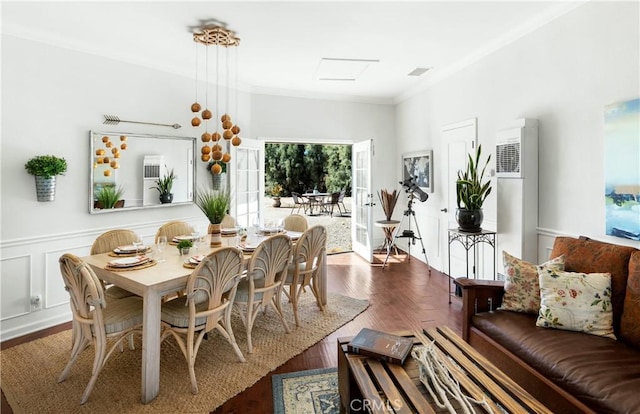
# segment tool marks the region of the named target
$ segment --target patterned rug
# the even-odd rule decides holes
[[[336,414],[340,412],[340,401],[338,387],[337,368],[326,368],[281,374],[273,374],[272,381],[275,414]]]

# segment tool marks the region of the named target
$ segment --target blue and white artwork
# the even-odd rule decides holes
[[[606,234],[613,236],[635,240],[640,240],[640,99],[610,105],[605,107],[605,189],[606,211]]]

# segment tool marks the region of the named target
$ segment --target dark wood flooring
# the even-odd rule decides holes
[[[248,389],[228,401],[212,413],[218,414],[227,413],[242,414],[256,412],[273,412],[271,375],[296,371],[337,366],[337,337],[354,336],[363,326],[384,331],[393,331],[447,325],[460,335],[461,331],[461,303],[455,299],[449,305],[448,300],[448,276],[432,269],[430,277],[426,265],[417,259],[409,260],[403,255],[391,257],[386,267],[382,269],[380,264],[369,264],[353,253],[328,255],[328,290],[349,296],[368,299],[371,304],[367,310],[345,325],[299,355],[288,361]],[[4,349],[70,328],[70,322],[38,332],[3,342],[0,346]],[[3,393],[2,398],[1,413],[6,414],[13,413]]]

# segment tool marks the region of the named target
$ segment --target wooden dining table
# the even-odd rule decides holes
[[[178,253],[177,249],[167,248],[162,261],[153,266],[139,269],[124,269],[120,271],[109,270],[105,269],[108,263],[116,258],[107,253],[99,254],[83,257],[84,261],[90,265],[99,278],[142,297],[143,301],[142,363],[141,394],[141,400],[145,405],[155,399],[159,392],[160,380],[160,366],[161,304],[164,296],[183,290],[186,286],[187,279],[194,269],[183,267],[183,259]],[[327,301],[326,260],[323,260],[323,267],[319,273],[317,284],[321,303],[326,306]],[[197,254],[204,255],[212,252],[217,248],[210,248],[208,239],[198,250]],[[235,245],[237,240],[235,237],[225,237],[222,245]],[[251,258],[251,253],[245,253],[245,262]]]

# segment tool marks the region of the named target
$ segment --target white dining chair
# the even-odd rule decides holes
[[[80,353],[90,345],[93,345],[95,354],[91,376],[81,398],[80,404],[85,404],[96,383],[98,376],[115,349],[121,346],[122,342],[130,335],[134,333],[141,333],[143,318],[143,303],[142,298],[135,296],[128,297],[107,303],[101,283],[89,265],[73,254],[68,253],[61,256],[59,260],[60,268],[66,289],[70,296],[70,304],[76,329],[73,330],[73,343],[70,359],[59,377],[58,382],[63,382],[68,376]]]
[[[188,278],[186,287],[185,295],[162,304],[161,317],[163,329],[161,336],[161,341],[173,335],[187,361],[192,393],[197,395],[198,389],[195,373],[195,364],[198,351],[203,339],[207,333],[216,330],[223,336],[232,347],[241,362],[245,362],[245,358],[237,344],[231,326],[231,313],[238,284],[241,278],[243,261],[243,252],[235,247],[226,247],[215,251],[203,258]],[[225,352],[222,348],[218,352]]]
[[[246,277],[239,283],[234,304],[238,311],[246,329],[248,348],[248,353],[253,353],[253,347],[251,333],[255,321],[263,307],[273,306],[284,326],[285,332],[289,333],[290,331],[283,314],[281,302],[282,282],[286,276],[291,257],[291,241],[287,235],[281,234],[267,238],[258,245],[252,255],[247,267]]]

